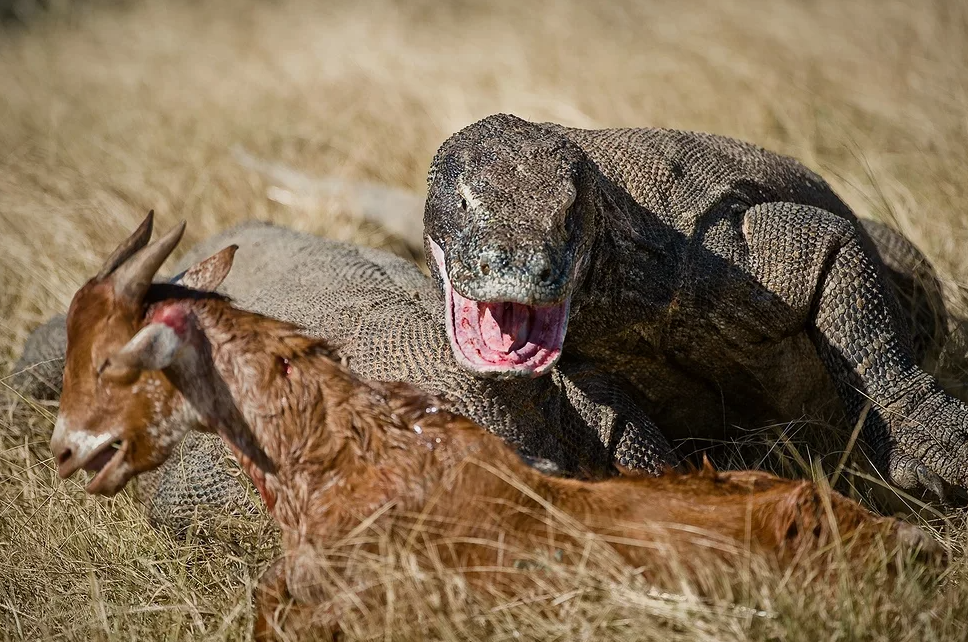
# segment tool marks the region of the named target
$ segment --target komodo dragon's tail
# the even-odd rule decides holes
[[[267,197],[282,204],[317,208],[322,202],[336,202],[348,214],[379,226],[400,239],[419,257],[423,252],[423,223],[424,197],[416,192],[371,181],[346,179],[336,176],[314,177],[284,164],[259,158],[237,145],[232,148],[233,155],[240,165],[258,173],[275,185],[267,190]]]

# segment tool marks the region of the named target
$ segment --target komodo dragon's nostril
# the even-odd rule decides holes
[[[552,273],[551,268],[546,268],[541,271],[539,276],[542,282],[546,282],[550,280]]]

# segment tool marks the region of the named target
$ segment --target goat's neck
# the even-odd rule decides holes
[[[310,503],[319,501],[318,493],[336,478],[379,463],[388,446],[387,428],[400,423],[377,392],[359,381],[334,361],[325,343],[305,336],[295,326],[235,309],[223,301],[204,301],[191,304],[197,326],[189,355],[171,374],[172,381],[198,413],[203,429],[220,433],[260,491],[270,511],[285,526]],[[374,421],[372,410],[386,409],[385,421]]]

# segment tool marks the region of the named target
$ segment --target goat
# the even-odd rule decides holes
[[[849,551],[870,551],[876,541],[940,554],[940,545],[912,525],[870,514],[857,503],[807,481],[791,481],[758,471],[673,473],[660,477],[620,477],[594,482],[546,476],[527,464],[503,441],[462,416],[444,410],[440,401],[406,384],[363,381],[344,367],[326,341],[305,336],[297,326],[238,309],[214,291],[231,268],[235,248],[229,247],[191,269],[180,284],[151,283],[156,272],[181,239],[185,222],[151,244],[151,214],[74,296],[67,317],[68,344],[61,405],[50,445],[62,479],[83,468],[96,473],[86,488],[89,493],[114,495],[134,476],[161,465],[189,429],[218,433],[230,447],[280,526],[286,555],[265,572],[257,598],[256,638],[271,639],[280,626],[295,627],[323,597],[311,584],[306,560],[369,525],[396,538],[411,537],[415,522],[434,525],[432,537],[449,543],[438,552],[439,562],[456,569],[475,569],[475,582],[507,582],[499,569],[515,562],[493,543],[500,539],[507,550],[549,550],[552,556],[581,557],[582,545],[568,532],[549,535],[549,510],[606,542],[630,565],[655,574],[676,560],[681,571],[695,574],[710,560],[739,564],[752,553],[783,569],[802,558],[838,548],[839,538],[852,539]],[[315,624],[325,631],[337,630],[338,612]],[[282,604],[289,608],[286,618],[277,615]]]

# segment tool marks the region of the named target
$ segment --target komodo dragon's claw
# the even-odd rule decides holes
[[[948,494],[946,490],[949,486],[940,475],[930,469],[927,465],[908,455],[897,454],[887,466],[888,478],[890,482],[900,488],[911,490],[923,489],[929,492],[944,505]]]
[[[936,496],[941,503],[945,503],[946,497],[945,486],[940,476],[930,470],[923,464],[918,464],[915,473],[919,484]]]

